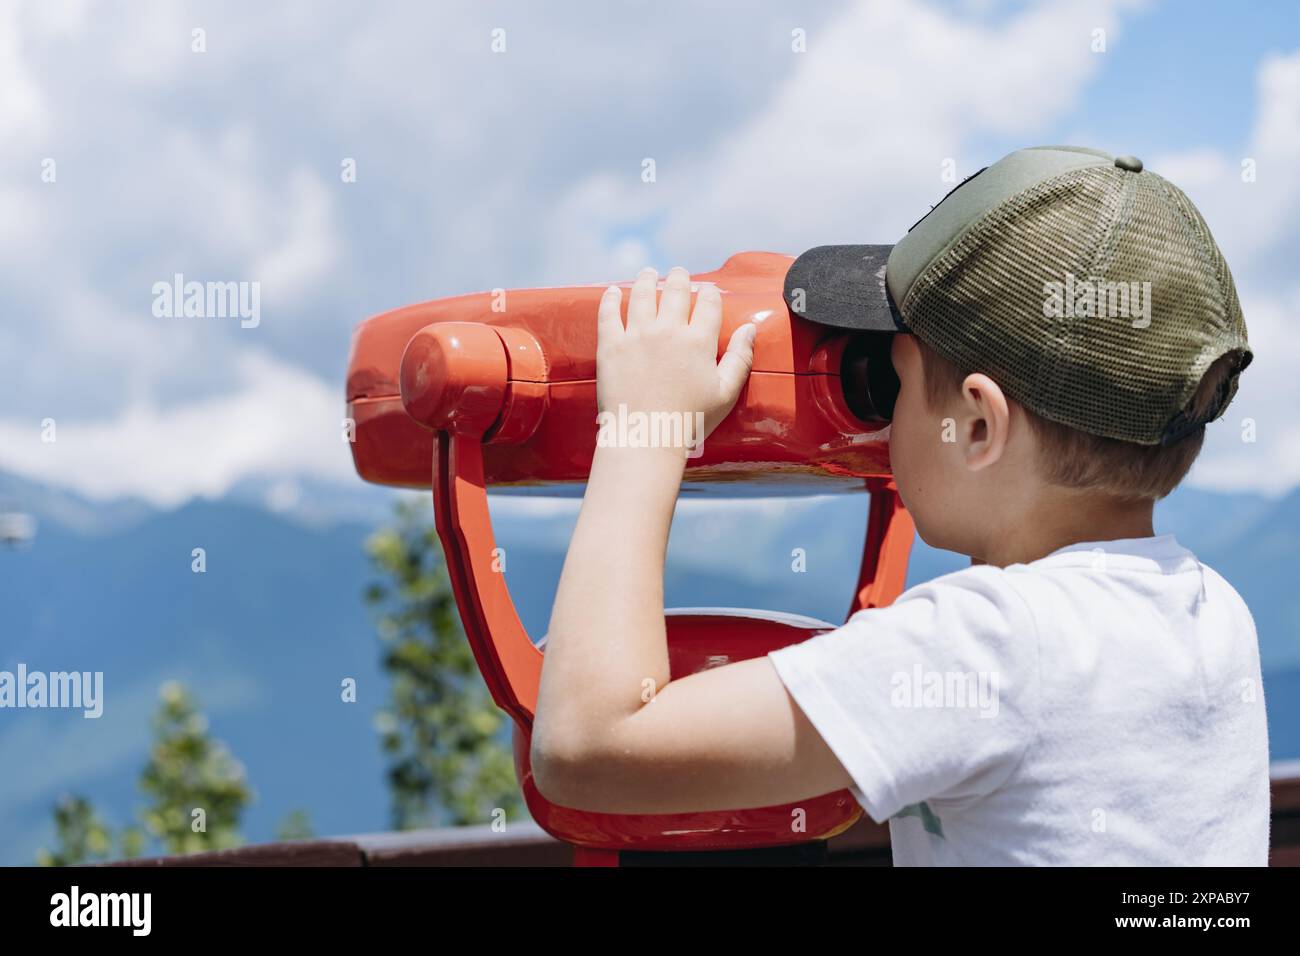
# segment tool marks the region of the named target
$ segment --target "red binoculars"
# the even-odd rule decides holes
[[[778,846],[828,838],[848,828],[862,812],[847,790],[784,806],[684,814],[622,815],[583,812],[549,803],[531,782],[529,744],[543,654],[521,624],[502,573],[496,570],[487,495],[490,486],[542,486],[585,481],[597,442],[596,316],[604,284],[470,294],[404,307],[366,320],[355,331],[347,381],[348,414],[354,423],[353,460],[362,478],[382,484],[432,488],[436,525],[465,632],[494,700],[513,719],[516,770],[530,813],[545,830],[576,847],[581,862],[614,862],[622,850],[712,850]],[[841,488],[865,489],[871,496],[861,567],[847,613],[890,603],[903,588],[914,530],[890,477],[887,425],[897,381],[889,364],[888,335],[822,327],[791,313],[781,292],[791,256],[752,252],[735,255],[716,271],[692,276],[692,281],[716,283],[723,302],[722,346],[745,321],[758,323],[753,370],[735,408],[687,463],[686,487],[708,483],[724,493],[743,482],[771,494],[822,494]],[[672,679],[721,663],[757,657],[830,629],[831,625],[760,611],[694,609],[666,614]]]

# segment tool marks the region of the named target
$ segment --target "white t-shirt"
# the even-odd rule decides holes
[[[769,654],[787,689],[853,778],[852,794],[875,821],[889,820],[895,865],[1267,865],[1269,830],[1269,764],[1263,692],[1254,621],[1242,599],[1226,581],[1167,534],[1148,538],[1076,543],[1026,565],[974,566],[913,587],[887,608],[862,611],[835,630]]]

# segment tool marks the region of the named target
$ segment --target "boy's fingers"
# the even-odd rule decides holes
[[[647,325],[656,319],[656,288],[658,276],[657,271],[652,267],[646,267],[638,275],[632,286],[627,313],[627,326],[628,330]]]
[[[719,337],[722,319],[722,308],[720,290],[712,283],[702,283],[699,288],[690,324],[702,332],[708,334],[715,349]]]
[[[751,322],[741,326],[732,334],[726,350],[718,366],[719,381],[723,399],[730,405],[735,402],[749,375],[753,362],[753,344],[758,328]]]
[[[690,281],[689,274],[683,267],[675,266],[670,271],[665,282],[665,286],[661,297],[658,320],[673,325],[686,325],[690,307]]]
[[[615,285],[611,285],[604,292],[599,303],[597,328],[598,334],[598,342],[606,341],[624,331],[621,313],[622,289]]]

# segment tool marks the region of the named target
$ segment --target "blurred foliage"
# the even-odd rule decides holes
[[[118,859],[133,859],[143,855],[147,841],[147,836],[142,828],[133,825],[129,825],[122,828],[118,835],[119,850]]]
[[[252,798],[243,767],[229,752],[224,744],[211,738],[206,718],[200,714],[191,695],[179,683],[169,682],[162,687],[162,706],[153,719],[155,742],[139,785],[150,801],[141,815],[147,833],[161,842],[169,855],[231,848],[243,842],[238,830],[241,814]]]
[[[524,813],[522,797],[516,783],[506,717],[491,700],[462,629],[427,501],[402,501],[395,507],[395,523],[371,536],[366,548],[382,579],[368,586],[365,599],[377,609],[384,668],[392,680],[391,700],[376,718],[383,752],[388,757],[393,826],[397,829],[491,823],[494,808],[504,809],[508,821]]]
[[[277,826],[275,834],[277,840],[283,841],[309,839],[315,835],[309,812],[301,808],[294,808]]]
[[[79,796],[65,796],[54,809],[57,848],[52,851],[43,848],[38,851],[36,861],[39,866],[71,866],[103,861],[109,858],[112,847],[112,834],[86,798]]]
[[[180,683],[168,682],[160,689],[161,705],[152,720],[154,738],[149,761],[141,773],[140,788],[150,801],[141,811],[143,827],[127,825],[117,833],[117,854],[113,854],[113,833],[85,797],[66,796],[55,809],[56,850],[38,850],[37,863],[44,866],[67,866],[141,856],[150,840],[158,842],[166,854],[181,854],[232,847],[240,844],[239,823],[243,811],[252,798],[242,766],[231,756],[224,744],[211,738],[206,721],[189,692]]]

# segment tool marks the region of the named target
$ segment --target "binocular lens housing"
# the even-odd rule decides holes
[[[840,372],[845,401],[854,416],[865,422],[886,422],[891,421],[900,387],[899,379],[892,363],[891,350],[894,332],[866,332],[855,335],[845,347]]]

